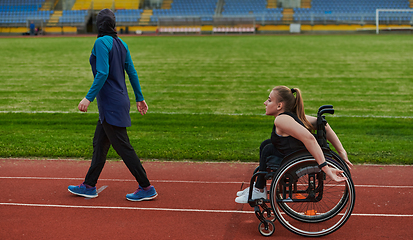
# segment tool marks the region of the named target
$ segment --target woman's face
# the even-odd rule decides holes
[[[278,114],[280,110],[280,102],[277,100],[276,95],[274,92],[275,91],[271,91],[268,98],[264,103],[264,104],[266,107],[266,115],[269,115],[274,116],[278,115]]]

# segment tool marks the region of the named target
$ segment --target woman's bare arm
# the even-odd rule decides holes
[[[345,161],[349,168],[350,168],[354,165],[348,160],[348,157],[346,151],[342,145],[341,142],[336,134],[327,122],[325,129],[326,129],[326,137],[329,142],[333,145],[335,149],[338,153],[341,158]],[[315,129],[317,126],[317,119],[316,117],[308,116],[306,114],[306,116],[308,120],[314,127]]]

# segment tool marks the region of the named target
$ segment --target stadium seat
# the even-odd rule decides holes
[[[122,10],[118,10],[115,12],[116,20],[119,23],[138,23],[141,17],[141,13],[144,11],[141,9],[120,9]]]
[[[139,9],[140,1],[138,0],[115,0],[115,9]]]
[[[88,12],[87,10],[66,10],[62,12],[62,15],[59,20],[60,23],[69,24],[73,24],[75,25],[79,23],[84,23],[85,21],[85,17],[87,16]]]
[[[281,21],[283,16],[282,11],[283,13],[283,8],[267,8],[267,0],[226,0],[223,9],[222,15],[228,17],[241,16],[250,15],[255,17],[256,21]]]
[[[89,10],[91,8],[92,4],[92,0],[76,0],[76,1],[73,6],[72,9],[73,10]]]
[[[107,8],[112,9],[113,9],[114,1],[112,0],[93,0],[93,9],[95,10],[99,10]]]
[[[408,0],[349,0],[345,1],[339,0],[311,0],[311,8],[294,8],[294,20],[299,22],[303,21],[318,20],[322,19],[330,21],[363,21],[361,20],[370,21],[374,21],[375,19],[376,9],[410,9],[410,4]],[[381,19],[387,19],[391,21],[398,21],[402,20],[407,21],[411,21],[411,13],[394,13],[389,12],[382,15]]]
[[[153,9],[153,14],[150,21],[155,22],[161,17],[199,17],[206,21],[212,21],[215,11],[217,0],[205,0],[201,1],[193,0],[174,0],[171,5],[170,9]]]
[[[27,21],[31,20],[42,21],[47,22],[53,12],[54,11],[39,11],[39,10],[44,2],[44,0],[2,0],[0,3],[0,24],[23,24],[27,23]]]

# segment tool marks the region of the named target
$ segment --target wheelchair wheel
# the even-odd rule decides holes
[[[354,185],[349,174],[341,164],[331,157],[325,156],[329,167],[343,170],[347,180],[343,182],[338,183],[330,179],[324,172],[320,171],[314,158],[310,155],[305,154],[290,161],[282,166],[276,174],[271,184],[270,197],[272,208],[278,219],[283,226],[295,233],[304,236],[323,236],[333,232],[340,228],[349,218],[354,207],[355,197],[355,192]]]
[[[265,222],[260,222],[259,226],[258,227],[260,234],[267,237],[271,236],[275,231],[275,226],[273,222],[268,220],[265,220]]]

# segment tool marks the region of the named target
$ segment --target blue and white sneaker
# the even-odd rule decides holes
[[[156,198],[158,194],[157,193],[154,187],[152,185],[146,190],[144,190],[140,185],[139,187],[134,193],[128,194],[126,195],[126,199],[130,201],[137,201],[150,200]]]
[[[68,191],[72,193],[73,194],[85,197],[92,198],[98,197],[97,190],[96,192],[96,187],[91,187],[83,183],[77,186],[71,185],[68,187]]]

